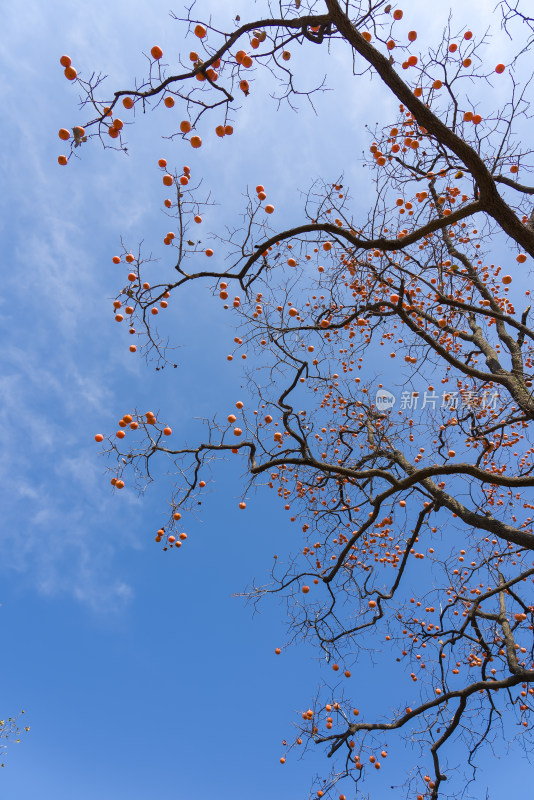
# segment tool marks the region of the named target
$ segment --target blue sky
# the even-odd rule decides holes
[[[245,391],[237,360],[230,368],[225,360],[235,334],[218,303],[199,287],[190,290],[167,324],[179,349],[179,369],[156,373],[128,351],[127,333],[113,322],[111,302],[123,275],[110,263],[122,236],[132,249],[141,241],[163,258],[162,235],[170,228],[159,210],[164,196],[156,160],[164,156],[174,167],[188,162],[221,202],[205,216],[207,225],[230,222],[247,186],[266,183],[284,226],[298,220],[299,188],[305,189],[316,175],[334,181],[343,170],[364,210],[373,186],[357,159],[369,142],[363,126],[385,118],[394,105],[386,96],[375,120],[376,88],[350,80],[343,56],[335,53],[316,62],[308,80],[327,71],[351,100],[339,115],[340,93],[325,93],[318,98],[319,119],[304,102],[298,118],[285,108],[275,114],[267,79],[260,79],[246,106],[236,116],[236,135],[221,142],[212,137],[198,154],[182,143],[163,140],[181,114],[160,109],[128,130],[129,155],[103,151],[94,143],[62,170],[55,161],[62,148],[56,130],[87,121],[77,109],[77,91],[64,79],[58,57],[67,52],[80,72],[105,71],[110,90],[130,85],[146,66],[142,54],[157,42],[166,53],[188,52],[177,23],[168,20],[168,2],[124,2],[80,4],[31,2],[4,10],[5,25],[0,50],[4,80],[0,88],[3,121],[1,221],[3,276],[0,306],[2,345],[0,476],[3,509],[0,530],[0,641],[2,645],[0,717],[25,709],[32,731],[8,751],[8,767],[0,774],[2,796],[14,800],[53,796],[54,800],[175,798],[306,797],[311,776],[325,767],[320,754],[279,766],[282,738],[290,738],[294,712],[307,707],[324,672],[310,648],[298,646],[275,658],[274,648],[285,643],[284,607],[268,601],[256,616],[233,594],[267,573],[274,552],[287,552],[294,544],[284,514],[270,496],[252,495],[245,515],[237,510],[242,470],[237,464],[216,472],[199,520],[188,523],[188,545],[179,553],[162,553],[152,540],[164,517],[167,485],[152,485],[142,499],[129,489],[113,497],[93,434],[113,430],[121,416],[134,408],[157,408],[179,438],[195,439],[200,430],[194,418],[233,406]],[[363,710],[373,688],[386,705],[393,686],[384,668],[355,670],[354,694]],[[458,24],[474,22],[495,3],[470,2],[468,20],[460,2],[454,4]],[[222,11],[246,17],[248,3],[233,3]],[[497,790],[500,778],[489,759],[483,765]],[[428,38],[446,21],[427,17]],[[215,2],[198,4],[199,16],[216,8]],[[392,773],[383,776],[382,790],[397,780]],[[414,3],[419,26],[426,4]],[[198,326],[199,310],[209,321]]]

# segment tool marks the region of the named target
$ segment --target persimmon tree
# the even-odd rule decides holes
[[[20,717],[18,715],[4,719],[0,719],[0,766],[1,768],[5,767],[5,760],[8,744],[10,742],[20,743],[21,739],[22,730],[20,726]],[[30,726],[24,726],[24,731],[27,732],[30,730]],[[22,710],[19,714],[24,715],[26,711]]]
[[[130,411],[120,420],[118,433],[96,435],[112,459],[113,487],[145,486],[165,458],[173,481],[170,508],[154,538],[168,554],[186,545],[185,524],[219,458],[241,459],[246,472],[243,499],[253,485],[273,489],[288,512],[288,557],[279,557],[264,584],[250,586],[245,595],[256,604],[272,593],[286,598],[292,636],[316,643],[333,672],[332,684],[323,686],[299,721],[298,732],[287,748],[316,747],[321,774],[309,796],[343,798],[373,792],[373,775],[403,738],[420,745],[399,782],[412,798],[456,797],[477,774],[477,760],[483,748],[516,739],[518,748],[532,746],[534,538],[532,524],[534,465],[533,329],[529,325],[529,291],[513,289],[527,283],[534,244],[532,149],[520,139],[530,112],[530,84],[520,69],[529,52],[532,21],[513,3],[502,4],[500,21],[518,42],[517,57],[505,64],[486,64],[486,34],[456,29],[451,19],[436,46],[424,42],[400,8],[383,0],[265,2],[262,14],[218,28],[193,8],[174,18],[191,36],[193,50],[169,62],[158,45],[152,46],[145,78],[107,94],[100,75],[79,76],[67,56],[60,59],[68,79],[77,83],[88,122],[59,134],[72,147],[62,164],[98,138],[105,147],[125,148],[126,123],[158,105],[179,108],[181,121],[173,137],[191,145],[192,166],[178,170],[161,159],[162,183],[169,191],[163,205],[174,226],[164,239],[166,270],[125,247],[112,261],[125,265],[125,285],[114,301],[115,320],[129,324],[136,352],[162,368],[173,362],[156,325],[187,285],[198,280],[219,298],[236,325],[234,357],[250,354],[249,384],[257,408],[216,409],[198,445],[175,444],[172,429],[153,412]],[[398,114],[378,127],[369,143],[369,212],[361,218],[342,178],[333,182],[319,176],[305,194],[300,221],[285,229],[264,185],[257,185],[228,233],[212,232],[213,247],[195,244],[207,195],[201,195],[193,156],[205,138],[231,136],[260,69],[271,74],[278,103],[315,98],[290,60],[298,47],[312,60],[319,48],[351,54],[354,85],[377,78],[395,100]],[[382,663],[391,660],[399,686],[397,705],[365,719],[356,707],[350,671],[379,650]],[[491,87],[507,80],[507,101],[492,109]]]

